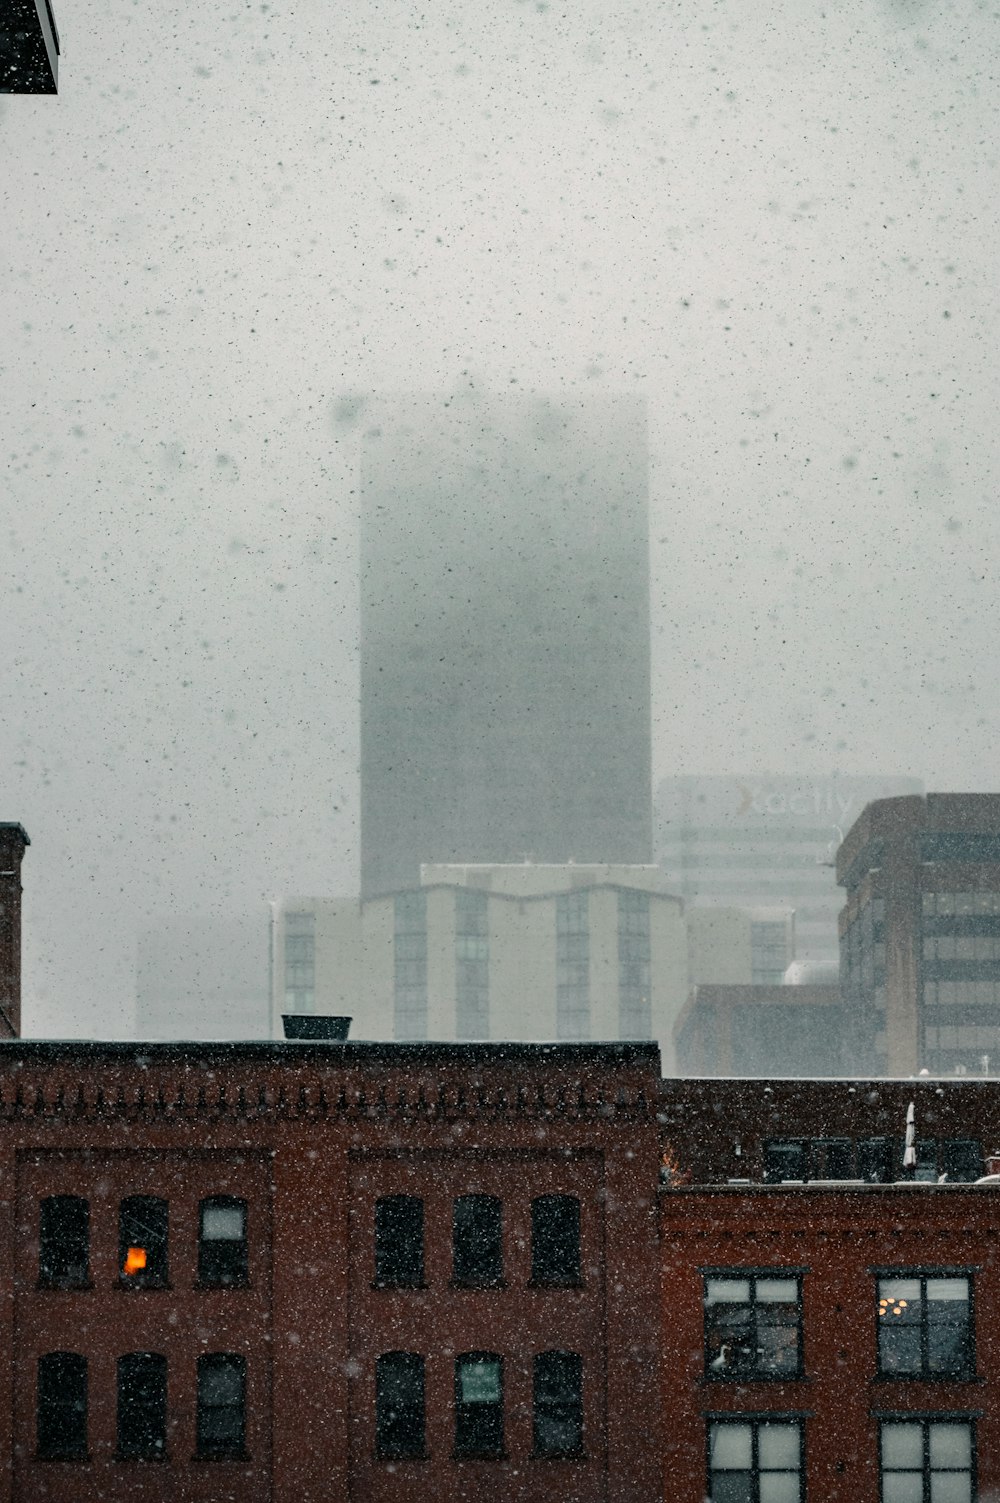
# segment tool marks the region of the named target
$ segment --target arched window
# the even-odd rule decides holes
[[[421,1198],[405,1195],[394,1195],[380,1198],[375,1206],[375,1284],[381,1287],[421,1287],[424,1281],[424,1207]]]
[[[473,1352],[457,1356],[455,1367],[455,1453],[461,1456],[498,1457],[504,1452],[503,1360],[498,1354],[484,1352]]]
[[[167,1365],[166,1358],[160,1354],[141,1352],[120,1356],[117,1366],[117,1447],[119,1456],[140,1459],[163,1459],[166,1449],[166,1411]]]
[[[88,1372],[86,1357],[75,1353],[58,1351],[41,1355],[38,1360],[36,1425],[38,1456],[48,1458],[76,1458],[86,1456],[87,1450]]]
[[[246,1364],[242,1356],[226,1353],[214,1353],[199,1357],[197,1371],[197,1455],[207,1458],[242,1456],[245,1450]]]
[[[425,1384],[424,1357],[408,1352],[389,1352],[378,1356],[376,1363],[376,1452],[382,1458],[418,1457],[425,1455]]]
[[[168,1202],[156,1197],[134,1196],[121,1201],[119,1216],[119,1277],[123,1285],[145,1288],[166,1287],[168,1275]]]
[[[59,1195],[43,1199],[40,1204],[39,1227],[39,1282],[46,1287],[80,1287],[89,1282],[89,1206],[87,1200],[71,1195]]]
[[[532,1251],[531,1280],[533,1284],[553,1286],[577,1285],[581,1280],[580,1201],[575,1195],[544,1195],[533,1199],[531,1207]]]
[[[198,1277],[202,1284],[218,1286],[233,1286],[247,1283],[248,1274],[247,1209],[245,1201],[227,1196],[218,1196],[202,1200],[200,1207],[198,1260]]]
[[[503,1276],[502,1223],[502,1201],[491,1195],[473,1194],[456,1198],[453,1205],[453,1282],[470,1287],[491,1287],[501,1283]]]
[[[578,1354],[561,1351],[549,1351],[538,1354],[534,1359],[533,1388],[534,1454],[541,1456],[565,1456],[580,1455],[583,1447],[582,1359]]]

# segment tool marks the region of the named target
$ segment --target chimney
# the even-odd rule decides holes
[[[21,1024],[21,865],[25,849],[30,843],[27,833],[19,823],[0,822],[0,1037],[20,1037]]]

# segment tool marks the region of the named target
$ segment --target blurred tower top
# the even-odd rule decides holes
[[[58,77],[59,37],[49,0],[0,0],[0,94],[54,94],[58,92]]]

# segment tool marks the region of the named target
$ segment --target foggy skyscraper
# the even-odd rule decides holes
[[[385,398],[369,415],[362,462],[361,653],[361,855],[363,896],[419,884],[421,862],[650,862],[651,856],[649,586],[645,409],[641,399],[616,395],[464,395]]]

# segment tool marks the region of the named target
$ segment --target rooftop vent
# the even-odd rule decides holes
[[[341,1042],[347,1039],[352,1018],[343,1016],[304,1014],[283,1014],[282,1019],[285,1040],[298,1041],[317,1040]]]

